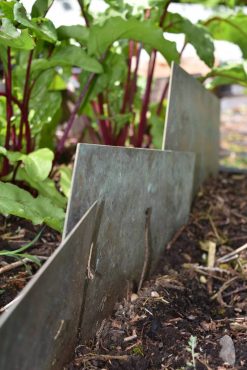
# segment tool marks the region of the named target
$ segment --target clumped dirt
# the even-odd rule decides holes
[[[85,369],[126,370],[191,369],[204,370],[247,369],[247,249],[245,245],[247,241],[247,174],[222,174],[208,182],[197,196],[188,224],[178,232],[170,243],[166,246],[164,255],[155,275],[151,280],[146,281],[141,291],[137,294],[130,292],[124,301],[118,303],[111,318],[104,320],[94,339],[86,344],[79,341],[74,353],[74,360],[66,366],[66,370]],[[227,364],[220,356],[220,340],[224,335],[228,335],[233,339],[236,355],[234,367]],[[228,255],[242,246],[242,250],[238,254]],[[194,361],[191,353],[194,341]]]

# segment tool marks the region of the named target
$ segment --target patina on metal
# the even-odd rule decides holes
[[[168,98],[168,104],[163,141],[163,149],[169,150],[186,151],[196,152],[196,158],[194,182],[194,194],[206,178],[210,175],[216,175],[218,171],[219,143],[219,137],[220,107],[219,100],[210,92],[205,89],[203,85],[173,62]]]
[[[81,327],[82,339],[87,339],[94,335],[102,319],[112,312],[113,307],[117,300],[125,296],[128,282],[138,287],[144,270],[145,276],[155,266],[165,245],[180,226],[186,223],[189,214],[191,202],[195,155],[191,153],[183,153],[145,149],[124,148],[85,144],[78,144],[72,182],[71,197],[68,206],[65,227],[65,236],[73,228],[90,204],[97,199],[104,199],[105,203],[98,238],[94,246],[94,257],[90,269],[92,278],[88,283]],[[147,257],[151,261],[144,261]]]
[[[78,330],[80,324],[84,295],[84,288],[86,280],[88,260],[92,243],[95,243],[97,236],[97,229],[95,225],[99,224],[100,207],[95,203],[79,221],[50,258],[41,268],[22,292],[16,304],[0,317],[0,370],[61,370],[65,362],[69,361],[76,343]]]

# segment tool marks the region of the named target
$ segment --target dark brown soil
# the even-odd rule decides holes
[[[132,293],[123,301],[117,304],[113,316],[103,322],[95,338],[88,344],[78,342],[73,362],[66,367],[67,370],[82,369],[136,370],[153,369],[195,369],[199,370],[216,369],[247,369],[247,248],[230,261],[221,263],[218,259],[246,243],[247,239],[247,175],[234,175],[220,174],[217,179],[208,182],[197,197],[187,226],[179,231],[176,236],[165,248],[165,253],[155,276],[145,283],[138,295]],[[225,334],[229,335],[234,343],[236,354],[235,367],[228,366],[220,357],[220,340]],[[193,367],[189,343],[191,336],[196,340],[196,365]],[[208,247],[211,251],[211,265],[209,259]],[[216,253],[212,253],[214,242],[216,246]]]
[[[41,230],[43,230],[38,240],[29,248],[23,253],[42,257],[41,263],[52,254],[55,249],[60,243],[61,237],[59,233],[47,227],[35,226],[26,220],[11,216],[6,218],[0,215],[0,251],[6,250],[11,251],[15,250],[27,244],[33,240]],[[39,268],[37,264],[28,262],[22,266],[13,268],[9,271],[6,272],[5,269],[12,266],[19,259],[11,257],[0,256],[0,314],[4,311],[6,305],[13,301],[13,300]]]

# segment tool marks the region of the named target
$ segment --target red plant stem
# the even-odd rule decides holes
[[[83,99],[84,99],[95,76],[95,73],[91,73],[87,81],[76,102],[73,110],[67,124],[66,128],[60,141],[58,144],[57,149],[57,154],[60,155],[64,148],[66,140],[75,120],[77,113],[82,103]]]
[[[109,131],[106,125],[105,120],[99,118],[98,116],[103,114],[102,111],[102,106],[101,106],[94,101],[91,102],[95,115],[96,115],[99,122],[99,125],[100,129],[104,144],[109,145],[111,145],[112,144],[111,139],[109,136]]]
[[[167,95],[168,90],[169,86],[169,78],[168,80],[165,84],[160,100],[156,111],[157,115],[160,116],[162,111],[163,106],[163,102]]]
[[[142,44],[139,45],[141,46],[139,46],[136,58],[136,63],[134,72],[132,81],[130,94],[129,103],[130,108],[131,108],[134,100],[135,95],[137,88],[137,77],[139,65],[141,52],[142,48]]]
[[[146,116],[148,111],[150,99],[153,76],[156,58],[157,51],[153,50],[151,54],[150,60],[149,63],[147,81],[143,99],[141,112],[140,121],[138,129],[137,137],[134,141],[135,146],[137,147],[141,147],[142,145],[144,134],[145,133],[147,117]],[[166,16],[168,11],[168,7],[171,1],[170,2],[169,0],[165,6],[164,10],[159,22],[159,26],[162,27]],[[150,17],[150,13],[147,13],[146,17]]]
[[[105,119],[100,118],[99,121],[102,134],[104,142],[104,144],[108,145],[112,145],[113,144],[112,135],[112,126],[110,121]],[[104,116],[104,98],[103,93],[99,93],[97,98],[98,104],[98,114],[102,116]]]
[[[134,48],[134,43],[131,39],[131,41],[129,41],[129,46],[128,63],[127,62],[128,67],[127,80],[125,87],[124,97],[122,106],[121,111],[121,113],[125,113],[127,106],[129,98],[131,79],[131,67]]]
[[[30,127],[28,120],[28,109],[30,94],[29,87],[30,81],[31,67],[33,55],[33,50],[32,50],[29,55],[26,73],[24,88],[23,95],[22,107],[21,116],[20,128],[18,142],[18,149],[21,150],[22,146],[23,132],[24,124],[25,126],[25,131],[26,147],[26,151],[27,153],[31,152],[32,148],[31,132]]]
[[[12,94],[11,98],[12,102],[16,104],[21,111],[22,109],[22,105],[20,101],[14,96]],[[7,97],[7,96],[6,92],[0,92],[0,96]]]
[[[5,72],[5,76],[6,96],[6,122],[7,126],[6,127],[5,148],[8,149],[10,148],[11,126],[11,118],[13,114],[12,101],[12,92],[11,94],[12,88],[12,79],[11,58],[11,50],[9,46],[7,49],[7,72]]]
[[[137,137],[135,141],[135,146],[137,147],[141,147],[142,145],[144,135],[146,127],[146,122],[147,118],[146,117],[149,105],[151,90],[153,75],[155,64],[156,58],[156,54],[157,54],[156,50],[153,50],[151,54],[150,60],[149,63],[147,81],[143,99],[142,102],[142,106],[140,118],[140,121],[138,129]]]
[[[125,142],[127,138],[129,129],[129,125],[127,124],[126,123],[125,127],[122,128],[115,141],[115,145],[118,146],[124,146]]]
[[[129,89],[128,106],[130,111],[134,110],[133,109],[132,107],[134,100],[135,95],[137,88],[137,76],[139,65],[140,57],[142,48],[142,44],[140,44],[136,56],[136,61],[135,68],[132,79],[130,82]],[[115,141],[117,146],[123,146],[127,138],[129,129],[128,125],[127,125],[121,129]]]
[[[112,135],[112,129],[110,121],[105,120],[103,119],[99,119],[99,123],[102,136],[105,144],[107,145],[111,145],[112,141],[111,137]],[[97,108],[95,102],[91,102],[94,110],[97,116],[99,114],[103,116],[104,114],[104,98],[102,93],[100,93],[97,98],[98,104]],[[78,0],[79,5],[82,13],[82,15],[85,21],[86,27],[88,28],[90,27],[90,23],[88,15],[85,9],[84,2],[84,0]],[[104,60],[104,55],[103,58]]]

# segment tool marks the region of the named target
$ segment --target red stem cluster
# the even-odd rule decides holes
[[[4,96],[6,99],[6,124],[5,147],[6,149],[17,150],[22,150],[23,134],[25,132],[26,151],[27,153],[31,152],[32,148],[32,143],[31,132],[29,123],[28,118],[29,107],[28,106],[32,87],[29,87],[30,80],[31,66],[33,54],[33,50],[30,53],[26,73],[23,95],[23,100],[19,101],[12,93],[12,72],[11,53],[11,49],[9,46],[7,49],[7,68],[4,73],[5,85],[5,92],[0,92],[0,96]],[[17,136],[15,124],[13,126],[11,121],[13,116],[13,104],[17,105],[20,111],[21,115],[19,131]],[[1,172],[1,176],[6,175],[9,171],[9,161],[5,158],[3,162],[3,166]]]

